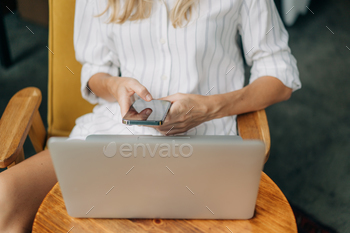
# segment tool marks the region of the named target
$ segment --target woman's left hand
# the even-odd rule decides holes
[[[159,100],[167,100],[172,102],[172,105],[166,118],[162,126],[152,126],[164,135],[172,135],[181,133],[185,132],[198,125],[204,122],[214,119],[213,112],[212,104],[211,100],[209,96],[205,96],[194,94],[188,94],[179,93],[164,97]]]

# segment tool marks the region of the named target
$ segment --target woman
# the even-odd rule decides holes
[[[83,97],[93,104],[98,103],[93,112],[77,119],[76,124],[69,138],[83,139],[90,134],[155,134],[172,135],[176,134],[207,135],[236,135],[236,115],[265,108],[275,103],[289,99],[293,91],[301,87],[296,62],[288,46],[288,35],[278,15],[273,0],[177,0],[121,0],[78,0],[76,4],[74,39],[77,60],[83,64],[81,79]],[[57,181],[48,151],[44,151],[0,174],[0,232],[23,232],[30,229],[36,212],[45,195]],[[163,126],[154,127],[127,127],[121,123],[122,116],[126,113],[134,98],[141,98],[147,101],[160,98],[172,101],[173,104]],[[244,78],[243,55],[248,64],[252,66],[249,84],[243,88]],[[240,34],[242,39],[243,52],[238,45],[237,39]]]

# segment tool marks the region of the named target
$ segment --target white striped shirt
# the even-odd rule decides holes
[[[272,0],[200,0],[194,5],[191,19],[186,27],[174,28],[169,18],[169,10],[173,7],[175,0],[154,1],[150,18],[139,21],[128,21],[123,24],[106,23],[110,10],[101,17],[93,17],[103,11],[106,7],[107,0],[76,0],[76,6],[74,36],[74,43],[77,60],[83,64],[81,76],[81,89],[83,98],[93,104],[98,103],[94,108],[93,112],[78,118],[70,136],[74,138],[84,138],[90,134],[146,134],[161,135],[154,128],[133,126],[127,128],[123,125],[118,102],[111,103],[97,97],[86,88],[87,83],[90,77],[99,72],[104,72],[116,76],[131,77],[136,79],[149,90],[154,99],[159,98],[180,92],[205,95],[220,94],[234,91],[242,88],[244,84],[244,70],[242,53],[236,38],[241,34],[243,46],[243,53],[248,65],[252,65],[250,83],[262,76],[270,76],[277,77],[285,85],[295,90],[299,89],[301,85],[295,59],[291,54],[288,44],[288,34],[281,21],[275,6]],[[202,123],[184,134],[193,135],[236,135],[236,116],[230,116]]]

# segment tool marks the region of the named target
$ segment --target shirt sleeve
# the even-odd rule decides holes
[[[273,0],[243,0],[240,13],[238,28],[240,35],[241,33],[244,54],[247,64],[251,66],[252,64],[251,72],[250,83],[263,76],[272,76],[277,78],[286,86],[293,89],[293,91],[297,90],[301,88],[301,84],[296,60],[292,54],[288,44],[289,36],[281,20]]]
[[[82,97],[92,104],[101,103],[106,103],[107,101],[96,96],[87,86],[88,81],[94,74],[102,72],[115,76],[119,76],[119,60],[115,46],[106,29],[110,26],[106,23],[107,19],[106,14],[102,16],[96,17],[107,7],[100,2],[102,1],[82,0],[77,0],[76,3],[74,25],[74,46],[76,59],[82,64],[81,77],[81,89]]]

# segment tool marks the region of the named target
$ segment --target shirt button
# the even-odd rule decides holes
[[[167,78],[166,74],[165,76],[164,74],[161,78],[161,79],[166,80]]]
[[[167,41],[163,38],[161,38],[160,41],[161,44],[165,44],[166,42]]]

